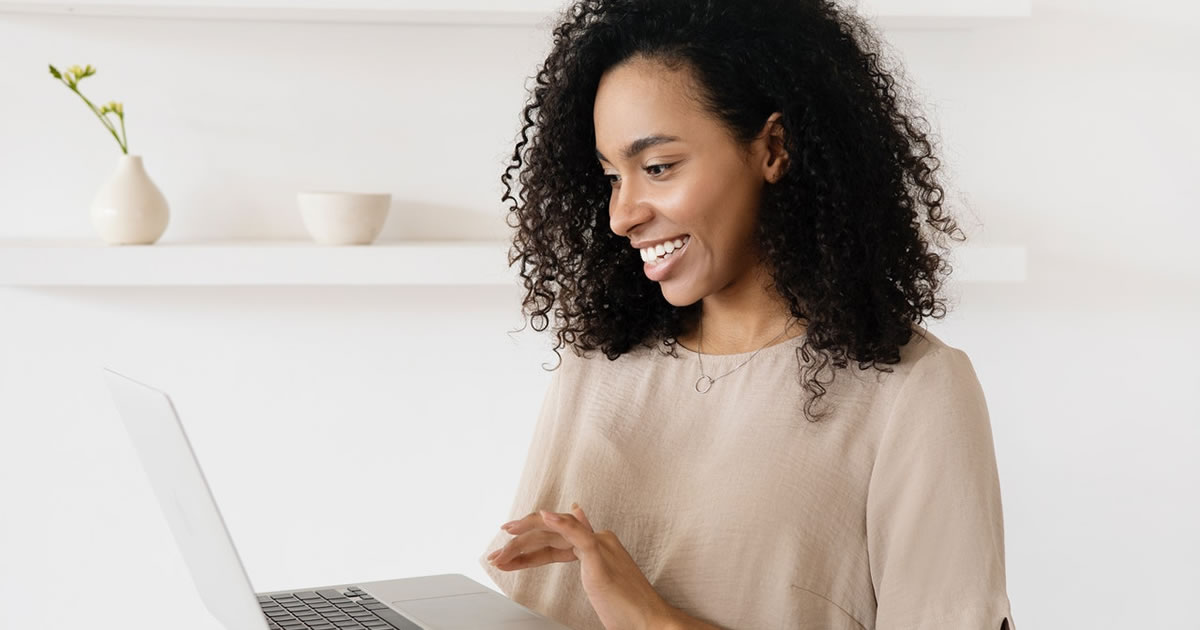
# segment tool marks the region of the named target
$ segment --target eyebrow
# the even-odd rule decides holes
[[[633,141],[624,149],[622,153],[625,159],[630,159],[649,147],[680,140],[677,136],[661,135],[657,134],[640,138]],[[597,158],[606,162],[611,162],[601,154],[597,148],[596,153]]]

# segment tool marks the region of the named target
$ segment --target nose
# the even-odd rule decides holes
[[[620,236],[627,236],[633,228],[647,222],[653,215],[653,208],[637,186],[629,182],[622,182],[621,186],[613,189],[609,204],[610,228],[614,233]]]

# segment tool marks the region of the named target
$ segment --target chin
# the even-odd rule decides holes
[[[664,299],[675,307],[685,307],[693,304],[700,300],[703,296],[694,295],[689,291],[672,290],[667,283],[660,286]]]

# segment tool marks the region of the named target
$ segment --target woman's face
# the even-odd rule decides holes
[[[707,296],[762,283],[754,278],[759,261],[752,241],[765,178],[774,177],[780,166],[768,156],[764,135],[754,142],[747,156],[723,126],[688,97],[693,93],[690,73],[671,70],[640,57],[606,71],[599,84],[594,105],[594,124],[599,164],[612,182],[609,210],[611,231],[630,240],[631,247],[685,239],[685,247],[672,253],[664,262],[644,262],[643,273],[660,284],[664,297],[675,306],[687,306]]]

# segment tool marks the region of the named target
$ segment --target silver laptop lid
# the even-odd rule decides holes
[[[104,367],[105,378],[117,408],[203,602],[216,619],[231,630],[269,630],[249,580],[168,394]]]

